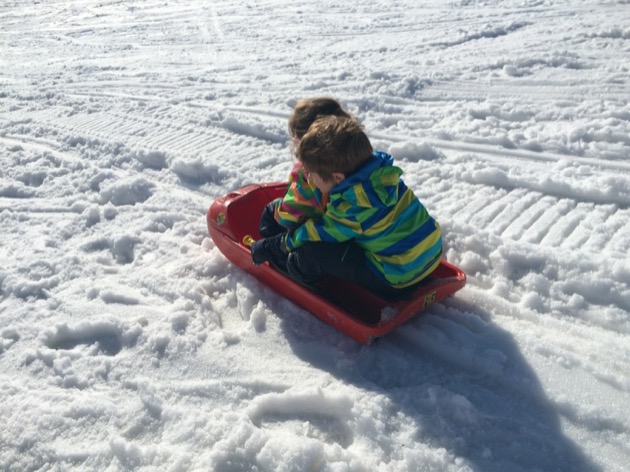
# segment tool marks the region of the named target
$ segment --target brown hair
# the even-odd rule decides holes
[[[332,180],[334,172],[341,172],[347,177],[353,173],[369,160],[373,151],[372,146],[361,125],[356,119],[346,117],[324,116],[317,119],[310,127],[302,139],[297,150],[297,157],[308,172],[315,172],[325,181]]]
[[[336,116],[351,117],[351,115],[345,111],[337,101],[331,98],[323,97],[299,100],[294,107],[293,111],[288,123],[288,127],[291,137],[301,139],[308,130],[311,124],[319,117],[332,115]]]

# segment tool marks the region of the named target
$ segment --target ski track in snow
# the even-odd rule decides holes
[[[630,460],[630,340],[630,81],[630,9],[627,1],[373,1],[358,5],[335,2],[125,2],[84,0],[76,2],[6,2],[0,10],[0,389],[0,462],[1,470],[428,471],[625,470]],[[291,165],[286,127],[292,104],[301,97],[334,95],[362,120],[375,148],[391,152],[405,172],[405,180],[444,227],[446,258],[468,272],[467,287],[370,346],[361,347],[229,264],[207,235],[205,212],[214,198],[251,182],[284,180]]]

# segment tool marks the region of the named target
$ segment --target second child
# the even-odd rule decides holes
[[[328,195],[321,192],[311,181],[301,162],[297,160],[290,174],[288,186],[283,198],[277,199],[267,205],[261,217],[259,229],[261,236],[268,237],[296,228],[308,219],[321,217],[325,210],[328,200]],[[345,111],[337,101],[331,98],[321,97],[298,100],[294,107],[288,123],[288,128],[294,150],[299,146],[300,141],[311,125],[316,119],[322,116],[330,116],[351,117],[349,113]]]

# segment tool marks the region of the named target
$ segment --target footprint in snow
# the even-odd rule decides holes
[[[89,241],[81,246],[82,250],[88,253],[102,251],[109,249],[115,261],[119,264],[124,265],[133,262],[135,258],[135,248],[137,244],[141,242],[139,238],[129,235],[123,235],[115,239],[110,239],[103,237],[99,237],[90,241]]]
[[[114,356],[121,352],[122,348],[132,346],[140,333],[137,329],[126,327],[113,321],[82,322],[72,326],[65,323],[58,325],[44,336],[44,344],[52,350],[84,350],[89,355],[94,356],[99,355]]]
[[[304,436],[330,444],[336,443],[345,449],[353,443],[353,433],[347,423],[353,405],[350,399],[340,396],[325,395],[319,388],[313,391],[274,393],[261,396],[255,399],[249,411],[249,417],[258,428],[285,432],[289,431],[298,436]]]
[[[17,342],[20,338],[19,334],[14,329],[10,328],[5,328],[0,334],[0,355],[1,355]]]

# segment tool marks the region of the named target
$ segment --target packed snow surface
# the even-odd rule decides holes
[[[90,0],[33,2],[7,0],[0,7],[0,469],[4,471],[385,471],[624,471],[630,463],[630,6],[627,0],[443,0],[283,1]],[[468,286],[368,347],[360,345],[281,297],[227,261],[209,237],[204,216],[213,199],[247,183],[285,180],[292,165],[286,121],[297,98],[333,95],[363,122],[375,148],[394,154],[406,181],[444,228],[445,257],[468,272]]]

